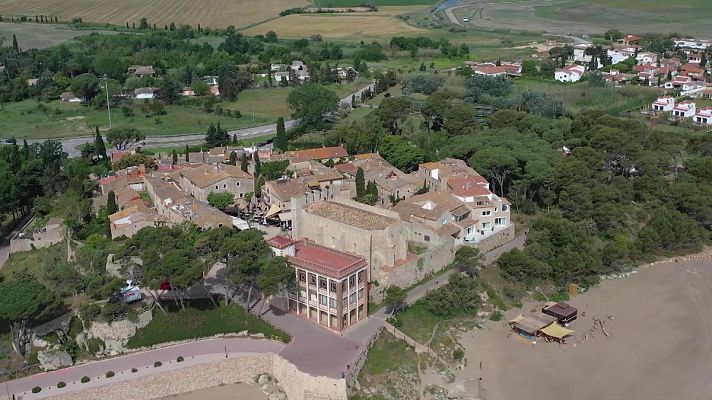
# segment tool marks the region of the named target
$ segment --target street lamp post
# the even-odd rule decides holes
[[[112,127],[112,124],[110,106],[109,98],[108,85],[108,79],[106,73],[104,76],[105,84],[105,88],[107,104],[107,108],[109,123],[109,129],[113,128]]]

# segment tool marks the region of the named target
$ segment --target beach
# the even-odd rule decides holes
[[[487,322],[487,329],[470,331],[462,335],[461,344],[466,348],[467,366],[456,373],[456,381],[451,384],[443,384],[433,375],[424,377],[428,382],[442,384],[454,394],[465,390],[469,396],[480,396],[486,400],[570,398],[580,400],[646,399],[653,400],[710,398],[712,386],[708,371],[712,371],[712,258],[706,257],[693,260],[663,263],[637,269],[636,273],[622,279],[606,280],[586,293],[574,297],[568,302],[579,309],[579,317],[568,326],[577,332],[566,344],[547,343],[540,339],[534,344],[519,335],[511,334],[506,321],[520,314],[526,315],[541,308],[541,303],[526,303],[522,309],[509,310],[502,322]],[[592,335],[593,317],[603,321],[607,336],[598,329]],[[480,382],[480,393],[471,393],[474,382]]]

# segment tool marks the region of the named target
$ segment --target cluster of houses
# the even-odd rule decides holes
[[[712,107],[708,106],[706,107],[698,108],[695,102],[691,100],[676,101],[675,97],[671,96],[663,96],[656,99],[651,106],[652,113],[657,114],[668,112],[671,119],[676,120],[691,119],[694,124],[705,126],[712,126]]]
[[[486,251],[513,239],[514,231],[510,216],[510,202],[493,193],[487,180],[461,160],[449,159],[421,164],[418,170],[406,175],[376,153],[350,155],[342,145],[274,154],[268,149],[219,147],[205,152],[191,153],[174,164],[172,157],[158,157],[155,170],[149,171],[142,167],[130,167],[100,180],[101,201],[105,203],[109,190],[114,192],[119,211],[109,216],[112,238],[132,236],[144,227],[179,223],[189,221],[204,229],[226,226],[247,229],[250,223],[209,206],[206,201],[211,192],[231,192],[238,208],[258,210],[259,223],[282,227],[281,233],[267,240],[275,254],[288,256],[300,289],[289,295],[286,308],[337,333],[368,316],[367,298],[378,299],[391,284],[406,288],[453,261],[456,249],[463,245],[476,246]],[[250,160],[247,172],[227,163],[232,153],[258,153],[261,162],[288,161],[283,177],[265,182],[259,196],[248,195],[255,190],[254,165]],[[352,200],[357,196],[356,177],[362,170],[366,182],[375,184],[378,195],[374,206]],[[271,232],[275,229],[258,227]]]

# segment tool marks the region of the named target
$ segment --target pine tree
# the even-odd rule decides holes
[[[19,47],[17,39],[15,34],[13,34],[12,39],[12,46],[14,50],[19,51]]]
[[[177,165],[178,163],[178,155],[176,150],[174,149],[173,148],[172,155],[172,165]]]
[[[700,68],[704,69],[706,67],[707,63],[707,58],[705,53],[703,51],[700,59],[700,63],[699,64]]]
[[[274,141],[274,145],[278,150],[282,151],[286,151],[287,147],[287,140],[284,121],[284,118],[280,117],[277,121],[276,126],[276,136]]]
[[[365,194],[366,192],[365,181],[365,177],[363,169],[360,166],[358,169],[355,177],[356,193],[357,198],[361,199]]]
[[[237,160],[237,153],[234,151],[233,150],[230,154],[229,163],[231,165],[236,166]]]
[[[118,208],[114,191],[109,191],[107,199],[107,213],[110,215],[115,213],[118,212]]]
[[[95,149],[96,155],[102,159],[102,160],[107,159],[106,149],[105,144],[97,126],[96,128],[95,141]]]
[[[29,146],[26,139],[23,139],[23,145],[22,152],[21,154],[23,159],[25,160],[29,159],[30,152],[29,150]]]
[[[256,197],[261,197],[261,190],[265,183],[265,180],[264,176],[259,176],[259,178],[255,180],[255,188],[254,192]]]
[[[246,153],[243,152],[241,156],[241,161],[240,159],[241,165],[241,170],[245,172],[248,172],[248,161]]]
[[[187,162],[191,161],[189,159],[189,148],[187,144],[185,146],[185,161]]]
[[[254,176],[256,177],[260,176],[261,170],[261,165],[258,154],[258,151],[255,151],[253,158],[255,166],[254,167]]]

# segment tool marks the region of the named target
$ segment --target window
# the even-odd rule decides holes
[[[364,295],[364,289],[360,289],[358,292],[358,300],[363,299]]]
[[[236,186],[240,187],[238,186],[240,186],[240,182],[236,182]]]
[[[361,270],[363,271],[358,272],[357,279],[359,284],[363,283],[365,279],[365,270]]]
[[[337,286],[335,281],[330,280],[329,282],[330,292],[336,292],[337,290]]]
[[[316,275],[310,273],[309,276],[309,284],[312,285],[316,285]]]
[[[349,303],[355,303],[356,301],[356,293],[352,293],[349,297]]]
[[[482,216],[489,216],[491,215],[491,211],[483,211],[482,214]]]
[[[302,300],[306,300],[307,296],[306,290],[303,290],[303,289],[299,291],[299,298]]]
[[[243,198],[243,193],[239,193],[239,197],[242,198]]]
[[[424,235],[424,241],[429,242],[430,240],[430,236],[428,235]]]
[[[503,204],[502,207],[502,211],[506,211],[508,210],[508,206],[505,204]]]
[[[319,289],[327,289],[327,279],[322,277],[320,277],[319,280]]]
[[[219,187],[219,185],[216,185],[215,187],[216,191]]]
[[[317,300],[317,296],[316,293],[312,292],[310,292],[309,295],[309,300],[311,301],[315,301]]]
[[[489,222],[485,222],[481,224],[482,229],[485,230],[490,228],[490,224]]]
[[[335,298],[329,298],[329,304],[330,308],[336,308],[337,306],[337,302]]]
[[[299,271],[299,281],[302,282],[306,282],[306,273],[303,271]]]
[[[226,189],[227,185],[225,184],[223,184],[223,188]]]
[[[319,301],[321,305],[327,306],[328,304],[328,297],[324,295],[320,295],[319,297]]]
[[[495,218],[495,225],[500,226],[506,225],[506,218]]]
[[[345,293],[346,289],[347,282],[345,278],[341,283],[341,289],[343,293],[344,291]]]
[[[353,275],[352,274],[349,278],[349,287],[352,288],[355,284],[355,276]]]

